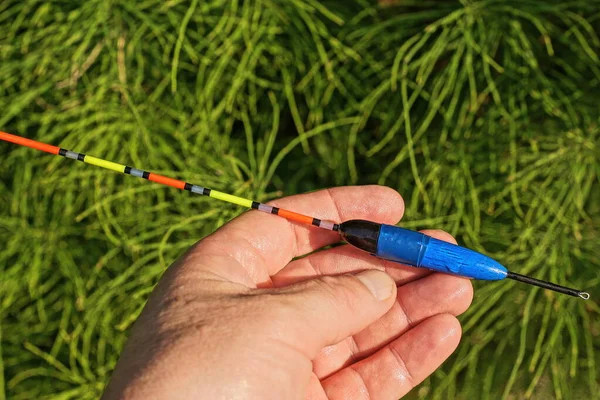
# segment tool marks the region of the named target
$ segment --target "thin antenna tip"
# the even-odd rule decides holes
[[[588,300],[590,297],[589,293],[585,292],[581,292],[577,295],[581,298],[585,300]]]

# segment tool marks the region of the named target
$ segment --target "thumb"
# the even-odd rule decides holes
[[[377,270],[367,270],[354,275],[332,276],[323,277],[291,286],[282,290],[288,292],[289,296],[284,296],[286,305],[283,317],[287,339],[298,349],[303,350],[307,355],[314,357],[324,347],[338,343],[362,330],[385,314],[395,302],[397,289],[394,281],[387,273]]]

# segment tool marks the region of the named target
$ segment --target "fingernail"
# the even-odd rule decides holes
[[[395,283],[390,276],[385,273],[378,270],[368,270],[355,275],[372,293],[378,300],[382,301],[388,299],[392,295],[395,285]]]

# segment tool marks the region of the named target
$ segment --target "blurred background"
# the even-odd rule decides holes
[[[492,256],[514,271],[588,290],[593,298],[587,302],[511,282],[477,283],[474,304],[461,318],[465,336],[453,358],[409,395],[413,399],[597,399],[600,382],[600,89],[600,1],[504,0],[472,1],[346,0],[101,0],[75,1],[3,0],[0,4],[0,130],[262,201],[330,186],[377,183],[398,189],[408,204],[402,227],[442,228],[457,236],[459,243]],[[133,323],[162,272],[189,246],[241,212],[241,208],[0,142],[0,398],[98,399]]]

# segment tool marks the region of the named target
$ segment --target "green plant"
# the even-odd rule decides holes
[[[465,337],[455,356],[412,394],[424,398],[578,398],[598,394],[600,355],[599,267],[600,181],[598,108],[600,1],[400,1],[394,7],[378,8],[375,1],[289,0],[91,1],[83,2],[4,0],[0,6],[0,129],[260,200],[336,185],[378,183],[399,189],[408,204],[403,226],[412,228],[441,227],[456,235],[461,243],[492,255],[515,271],[585,288],[594,296],[587,303],[509,282],[477,284],[473,307],[462,318]],[[47,397],[66,399],[98,397],[116,361],[128,330],[163,270],[190,245],[240,212],[236,207],[0,143],[0,318],[0,393],[15,399]]]

